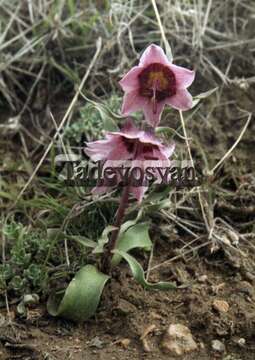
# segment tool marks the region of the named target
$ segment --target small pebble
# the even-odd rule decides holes
[[[225,345],[220,341],[218,340],[213,340],[211,344],[212,345],[212,349],[215,351],[223,353],[226,351]]]
[[[206,275],[202,275],[198,277],[198,282],[203,283],[204,283],[208,280],[208,276]]]
[[[174,355],[180,356],[186,353],[192,352],[193,351],[197,349],[198,347],[192,336],[191,332],[189,328],[181,324],[171,324],[168,329],[163,339],[162,344],[162,348],[164,352],[170,353]]]
[[[217,299],[213,301],[213,308],[218,311],[222,313],[224,313],[228,312],[229,308],[229,304],[226,301],[222,300],[217,300]]]

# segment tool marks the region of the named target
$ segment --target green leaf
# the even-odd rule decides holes
[[[114,253],[119,255],[125,259],[128,263],[130,267],[132,274],[136,281],[146,289],[151,290],[164,290],[177,289],[177,287],[175,283],[170,282],[166,282],[150,283],[146,281],[143,268],[142,267],[137,261],[136,259],[127,253],[119,250],[114,250]]]
[[[79,81],[79,77],[78,77],[76,72],[71,69],[70,67],[65,64],[61,64],[61,65],[55,61],[54,57],[50,57],[49,60],[50,64],[60,71],[62,73],[74,83],[78,83]]]
[[[117,242],[116,249],[121,251],[123,252],[127,252],[132,249],[137,248],[142,248],[147,251],[151,251],[150,250],[152,246],[152,243],[150,239],[148,231],[149,229],[149,224],[147,223],[140,223],[135,225],[128,228],[125,232],[122,233],[121,232]],[[114,266],[118,265],[122,258],[120,254],[117,253],[113,255],[112,261],[112,265]]]
[[[73,240],[79,243],[85,247],[90,248],[96,248],[98,244],[96,243],[98,242],[93,241],[86,237],[77,235],[65,235],[68,240]]]
[[[170,184],[166,186],[164,186],[164,189],[160,191],[155,192],[151,192],[146,199],[144,203],[144,213],[148,215],[148,214],[152,214],[157,212],[161,210],[162,209],[166,209],[170,207],[171,206],[171,202],[169,198],[169,195],[173,190]]]
[[[98,243],[86,237],[78,235],[70,235],[66,234],[59,228],[49,228],[48,230],[47,228],[47,233],[48,239],[53,240],[62,240],[65,238],[69,240],[73,240],[79,243],[85,247],[90,248],[96,248],[98,244]]]
[[[101,236],[98,241],[97,245],[93,251],[93,253],[98,254],[103,253],[104,246],[108,243],[109,239],[109,233],[117,229],[117,228],[111,225],[108,225],[104,230]]]
[[[87,265],[80,269],[68,286],[63,296],[60,294],[51,295],[48,300],[47,305],[48,312],[53,316],[57,316],[77,322],[81,322],[89,318],[94,315],[98,306],[103,289],[110,276],[101,273],[94,265]]]
[[[201,94],[195,96],[194,98],[193,96],[193,101],[192,108],[196,106],[201,100],[208,97],[212,94],[218,90],[218,87],[216,87],[203,93],[199,93]]]
[[[139,221],[143,214],[144,209],[143,208],[142,206],[139,210],[137,215],[135,219],[133,220],[129,220],[122,224],[120,230],[120,234],[121,234],[128,230],[129,227],[133,226]]]
[[[170,62],[174,61],[173,60],[173,56],[171,47],[167,39],[165,39],[164,43],[165,47],[166,55]]]
[[[166,185],[168,186],[163,186],[165,187],[161,190],[156,192],[152,192],[148,195],[146,199],[146,203],[150,203],[152,205],[157,204],[161,201],[169,198],[169,195],[172,189],[170,185]]]

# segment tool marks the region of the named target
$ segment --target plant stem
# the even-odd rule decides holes
[[[104,255],[103,253],[101,264],[101,268],[104,273],[110,273],[111,267],[111,253],[114,248],[115,248],[118,237],[122,223],[124,218],[125,212],[128,206],[129,195],[129,191],[130,189],[128,185],[124,187],[120,201],[120,203],[116,214],[115,223],[112,225],[118,229],[112,231],[110,239],[106,247],[105,248]]]

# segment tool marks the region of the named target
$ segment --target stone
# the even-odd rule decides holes
[[[182,355],[193,351],[197,349],[198,347],[192,336],[191,332],[189,328],[181,324],[171,324],[167,330],[167,331],[164,336],[162,343],[162,350],[165,352],[170,353],[173,355],[181,356]]]
[[[244,347],[246,344],[246,342],[245,338],[241,338],[235,337],[231,340],[233,340],[233,342],[241,347]]]
[[[128,301],[124,299],[120,298],[117,305],[115,306],[113,310],[117,312],[120,315],[128,315],[136,311],[137,310],[136,306],[131,303]]]
[[[217,340],[212,340],[212,341],[211,345],[213,350],[217,352],[224,353],[226,349],[224,344],[221,341]]]
[[[208,279],[208,276],[205,274],[198,277],[198,282],[201,283],[206,283]]]
[[[213,301],[213,308],[221,313],[225,313],[228,312],[229,308],[229,304],[226,301],[222,300],[217,300],[217,299]]]
[[[99,349],[103,348],[104,343],[100,339],[97,335],[96,337],[92,338],[94,339],[91,339],[90,343],[90,347],[95,347]]]

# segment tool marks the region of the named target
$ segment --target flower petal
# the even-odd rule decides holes
[[[160,160],[166,161],[166,164],[169,158],[173,153],[175,148],[175,144],[173,143],[168,146],[162,145],[160,146],[156,149],[154,149],[154,157]]]
[[[191,108],[192,106],[192,97],[190,93],[185,89],[179,89],[175,95],[166,99],[166,103],[176,109],[181,110],[187,110]]]
[[[161,153],[165,154],[164,155],[167,159],[172,156],[173,152],[174,154],[175,147],[175,143],[172,142],[172,143],[167,146],[163,145],[160,148]]]
[[[131,186],[130,189],[130,193],[137,199],[138,203],[141,203],[145,193],[147,191],[148,187],[146,186]]]
[[[128,139],[140,139],[141,135],[144,132],[140,130],[135,126],[133,121],[131,117],[129,117],[120,130],[116,132],[108,132],[106,136],[110,136],[119,135]]]
[[[91,158],[91,160],[96,161],[103,160],[107,159],[108,156],[111,151],[118,146],[121,141],[121,137],[119,136],[112,136],[111,138],[107,139],[90,142],[86,143],[87,147],[84,150],[85,154]]]
[[[135,66],[125,75],[124,76],[119,82],[123,90],[129,92],[138,88],[139,86],[139,81],[138,76],[142,70],[142,68],[138,66]]]
[[[143,108],[144,105],[147,99],[139,95],[139,94],[138,90],[133,90],[133,91],[126,93],[125,93],[123,101],[122,110],[122,114],[124,115],[128,115],[131,113]]]
[[[146,121],[149,122],[150,125],[154,127],[156,127],[160,121],[161,114],[162,112],[167,99],[163,101],[159,102],[157,102],[157,108],[155,114],[153,110],[153,105],[151,100],[149,99],[148,98],[143,107],[143,109]]]
[[[195,71],[190,70],[183,67],[172,64],[169,67],[173,72],[175,76],[177,84],[177,88],[178,87],[182,89],[186,88],[190,86],[194,80],[195,76]]]
[[[153,44],[146,48],[146,49],[143,53],[140,59],[139,66],[145,67],[152,63],[160,63],[165,65],[169,65],[171,64],[164,52],[162,48],[154,44]]]
[[[109,154],[108,153],[107,160],[128,160],[132,158],[133,156],[133,152],[129,152],[123,141],[122,142],[117,145]]]

